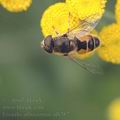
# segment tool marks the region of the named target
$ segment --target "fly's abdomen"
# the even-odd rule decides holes
[[[92,50],[91,51],[99,47],[100,45],[100,40],[96,37],[91,37],[91,38],[88,42],[88,49]]]
[[[87,42],[87,50],[91,51],[95,49],[95,42],[93,38],[92,37],[89,41],[85,41]]]
[[[78,50],[77,51],[81,54],[86,53],[92,51],[98,47],[99,47],[100,43],[100,40],[96,37],[94,37],[90,35],[86,35],[86,36],[79,38],[81,39],[77,41],[78,46]]]

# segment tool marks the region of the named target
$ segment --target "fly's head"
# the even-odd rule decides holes
[[[51,35],[47,36],[41,43],[41,46],[46,52],[50,53],[54,52],[53,51],[54,42],[53,39]]]

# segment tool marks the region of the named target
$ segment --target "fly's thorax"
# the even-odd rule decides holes
[[[58,53],[65,54],[66,55],[70,53],[68,52],[72,52],[70,51],[74,50],[75,46],[75,42],[71,40],[67,37],[60,36],[62,37],[58,37],[54,38],[54,53]]]

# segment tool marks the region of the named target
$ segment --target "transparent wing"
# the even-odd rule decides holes
[[[74,28],[68,31],[70,32],[67,33],[68,37],[72,38],[76,37],[75,36],[79,38],[80,37],[91,32],[97,25],[100,20],[100,18],[97,14],[93,14],[89,16],[82,20],[80,18],[79,23],[79,25]]]
[[[69,55],[69,59],[78,65],[85,70],[93,74],[103,75],[103,71],[100,66],[94,63],[94,64],[83,61],[81,61],[70,56]]]

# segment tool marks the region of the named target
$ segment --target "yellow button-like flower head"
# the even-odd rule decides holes
[[[50,35],[55,36],[57,35],[56,32],[60,33],[61,35],[67,32],[69,27],[71,30],[72,28],[77,26],[79,23],[79,18],[75,15],[72,14],[72,15],[73,16],[69,15],[69,9],[67,5],[65,4],[67,3],[57,3],[53,5],[48,8],[44,13],[42,17],[41,21],[40,25],[41,24],[42,31],[44,35],[45,36]],[[69,20],[70,22],[70,27],[69,24]]]
[[[109,26],[104,28],[103,29],[100,33],[100,36],[102,41],[102,45],[100,49],[99,50],[99,54],[102,59],[108,62],[111,62],[116,64],[120,64],[120,26],[117,24],[113,24]]]
[[[120,99],[117,99],[113,101],[110,105],[109,109],[108,110],[108,114],[109,120],[120,120]]]
[[[30,6],[32,2],[32,0],[1,0],[1,5],[9,11],[12,12],[17,12],[26,11]]]
[[[116,18],[118,23],[120,23],[120,0],[117,0],[116,7]]]
[[[87,16],[89,16],[93,14],[95,14],[99,16],[96,16],[100,18],[102,15],[103,14],[106,1],[107,0],[66,0],[66,4],[67,3],[69,7],[71,12],[76,12],[78,14],[79,18],[83,19]]]

